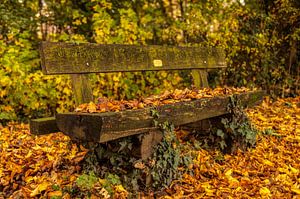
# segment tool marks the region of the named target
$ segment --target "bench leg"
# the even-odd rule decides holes
[[[142,139],[141,144],[141,150],[140,148],[141,154],[141,159],[143,160],[147,160],[153,153],[156,145],[160,143],[163,137],[163,135],[161,131],[159,130],[151,130],[150,132],[145,134]]]
[[[163,135],[161,131],[159,130],[153,130],[148,133],[145,134],[142,139],[141,144],[140,152],[141,154],[141,159],[145,161],[153,155],[155,148],[161,141],[163,137]],[[152,179],[151,173],[148,171],[147,173],[146,171],[145,181],[146,187],[149,187],[151,185]]]

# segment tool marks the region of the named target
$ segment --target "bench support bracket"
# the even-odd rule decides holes
[[[75,98],[75,102],[77,106],[84,103],[88,103],[92,101],[93,101],[92,89],[91,88],[88,77],[88,74],[73,74],[71,75],[72,87],[73,93]]]
[[[207,78],[208,74],[206,70],[200,70],[196,69],[191,71],[194,82],[194,86],[199,89],[202,88],[207,88],[209,87]]]

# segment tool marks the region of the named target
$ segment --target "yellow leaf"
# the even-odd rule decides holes
[[[173,197],[169,196],[164,196],[161,198],[166,199],[173,199]]]
[[[14,154],[14,156],[20,159],[23,159],[23,156],[16,154]]]
[[[29,150],[28,154],[24,157],[27,158],[31,157],[32,153],[32,152],[33,151]]]
[[[25,182],[28,183],[29,183],[35,179],[31,176],[29,176],[25,178]]]
[[[97,108],[95,104],[96,103],[91,102],[89,103],[87,108],[89,113],[92,113],[97,112]]]
[[[48,188],[49,184],[48,182],[44,182],[40,184],[31,192],[30,197],[34,197],[41,193],[41,192],[46,190]]]
[[[270,180],[269,179],[266,179],[263,181],[265,184],[269,184],[270,182]]]
[[[31,147],[35,150],[38,150],[42,148],[40,146],[36,144],[34,147]]]
[[[228,176],[228,180],[231,187],[232,186],[237,187],[239,184],[239,180],[238,180],[235,178],[230,176],[229,178]]]
[[[77,19],[71,23],[75,24],[73,25],[81,25],[81,21],[78,19]]]
[[[108,182],[104,179],[100,179],[99,177],[99,181],[101,185],[103,185],[107,183]]]
[[[280,174],[278,175],[274,178],[278,181],[287,182],[288,180],[288,175],[286,174]]]
[[[116,187],[115,185],[115,190],[118,192],[127,192],[122,185],[117,185]]]
[[[46,154],[47,157],[49,161],[55,160],[54,159],[54,157],[49,154]]]
[[[292,173],[294,174],[298,174],[299,172],[299,170],[289,165],[289,167]]]
[[[299,195],[300,195],[300,189],[296,188],[291,188],[291,191]]]
[[[266,165],[270,166],[274,166],[274,163],[268,160],[264,160],[263,163]]]
[[[282,173],[289,173],[288,169],[282,168],[278,168],[278,171]]]
[[[215,191],[215,190],[210,189],[206,188],[205,191],[207,196],[213,196]]]
[[[23,135],[22,135],[18,138],[23,139],[27,137],[27,135],[25,134]]]
[[[113,76],[113,81],[116,81],[114,82],[119,81],[119,77],[117,76]]]
[[[259,190],[261,196],[271,196],[271,194],[270,190],[266,187],[264,187],[260,188],[260,192]]]
[[[229,177],[227,176],[231,176],[232,172],[232,169],[228,170],[225,174],[225,176]]]

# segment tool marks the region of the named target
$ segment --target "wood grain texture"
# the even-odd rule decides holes
[[[205,47],[186,47],[164,46],[157,46],[153,45],[145,46],[128,45],[106,44],[95,44],[87,43],[83,44],[61,43],[42,42],[40,46],[40,52],[42,63],[42,69],[45,74],[74,74],[102,72],[113,72],[136,71],[163,70],[194,69],[219,68],[226,67],[225,60],[225,54],[223,50],[219,48]]]
[[[88,76],[88,74],[72,74],[71,77],[72,87],[73,93],[75,100],[75,102],[77,106],[84,103],[88,103],[92,101],[93,101],[93,97],[91,85]]]
[[[131,135],[143,133],[157,129],[154,125],[154,119],[151,115],[151,108],[143,108],[145,109],[130,110],[119,112],[95,113],[67,113],[57,114],[57,124],[60,130],[65,134],[75,139],[98,142],[102,143]],[[209,98],[171,104],[160,106],[156,108],[160,118],[156,119],[160,124],[166,121],[173,123],[176,127],[177,126],[195,122],[205,119],[223,115],[228,113],[227,107],[230,101],[229,97],[216,97],[212,98]],[[243,106],[250,107],[261,101],[263,96],[266,94],[262,91],[256,91],[237,95],[235,96],[241,100]]]
[[[44,118],[34,119],[30,121],[30,130],[31,134],[38,135],[50,134],[51,133],[60,132],[60,131],[57,126],[55,117],[47,117],[49,118]]]
[[[141,143],[141,159],[143,160],[147,160],[153,153],[155,148],[161,141],[163,137],[163,133],[159,130],[150,130],[149,132],[144,134]]]
[[[207,76],[208,78],[208,74],[206,70],[201,70],[195,69],[191,71],[192,76],[194,81],[194,86],[199,89],[204,88],[208,88],[209,86]]]

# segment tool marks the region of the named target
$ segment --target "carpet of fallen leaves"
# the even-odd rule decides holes
[[[239,151],[233,155],[224,155],[215,149],[209,151],[202,149],[193,151],[195,157],[192,167],[194,175],[185,174],[181,180],[175,180],[166,191],[167,195],[162,197],[166,199],[171,198],[300,198],[300,97],[296,98],[280,99],[273,103],[266,99],[260,106],[246,110],[249,116],[258,129],[264,132],[258,136],[257,147],[244,152]],[[0,198],[71,198],[75,197],[69,189],[82,173],[79,163],[85,156],[87,150],[70,142],[69,138],[60,133],[36,137],[30,134],[28,125],[12,123],[4,127],[0,126]],[[113,187],[115,198],[126,198],[127,193],[121,185]],[[91,198],[110,197],[101,184],[96,186],[99,195],[90,195]]]
[[[30,134],[28,125],[20,124],[9,124],[9,125],[0,129],[0,198],[10,196],[13,198],[23,197],[28,198],[37,196],[46,189],[50,197],[63,194],[50,187],[54,185],[66,185],[74,182],[78,175],[78,171],[81,169],[76,165],[86,155],[86,150],[81,151],[77,146],[70,143],[69,138],[60,133],[44,136],[37,137]]]
[[[264,132],[258,136],[257,147],[246,152],[239,151],[234,155],[223,155],[218,151],[211,151],[201,150],[195,151],[196,156],[193,167],[194,171],[194,175],[185,175],[183,179],[174,181],[167,191],[170,195],[163,198],[214,198],[300,198],[300,97],[292,99],[281,99],[273,103],[267,99],[259,106],[252,109],[248,109],[247,112],[251,120],[258,128]]]

